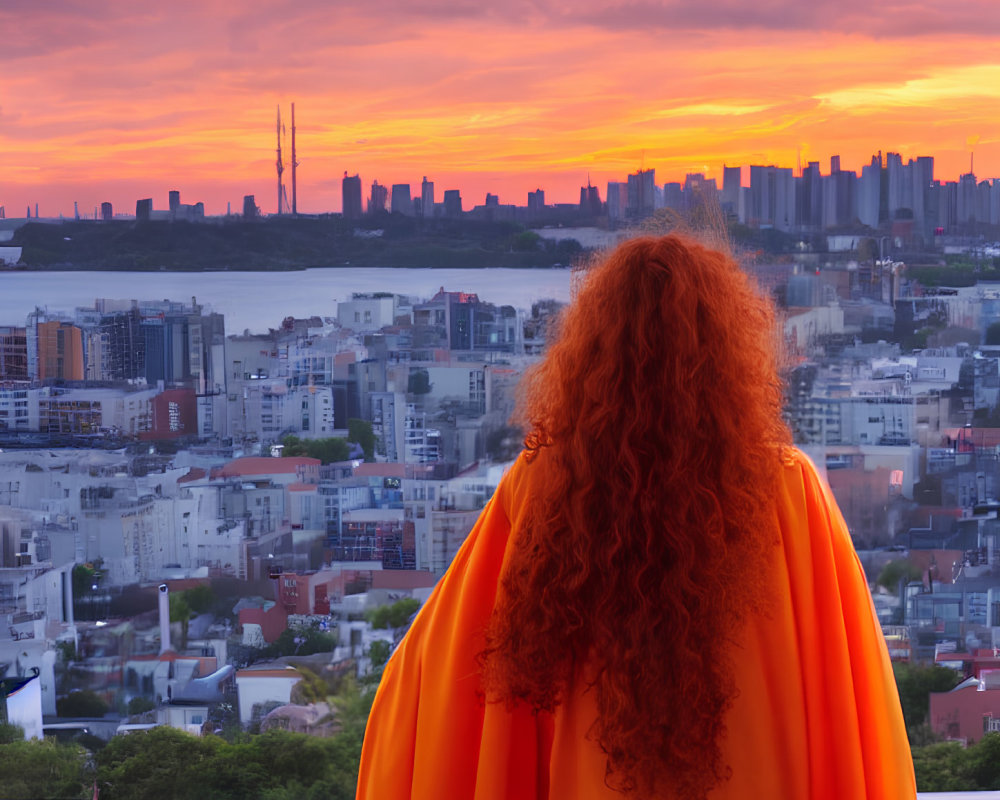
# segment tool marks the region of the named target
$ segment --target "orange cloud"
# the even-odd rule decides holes
[[[164,208],[168,189],[179,188],[185,201],[203,200],[212,214],[252,192],[266,212],[274,210],[274,106],[297,102],[300,210],[340,210],[340,177],[345,170],[384,184],[434,179],[438,189],[461,188],[467,208],[493,191],[505,202],[525,203],[527,191],[541,186],[550,202],[575,202],[581,182],[619,180],[642,164],[657,169],[657,181],[680,180],[692,169],[718,174],[722,164],[776,163],[793,167],[799,153],[812,160],[840,153],[844,168],[860,169],[876,150],[935,156],[937,178],[952,179],[967,168],[970,136],[975,138],[977,172],[1000,177],[1000,136],[993,113],[1000,85],[993,32],[1000,23],[1000,3],[935,1],[909,3],[906,15],[855,0],[764,0],[751,6],[736,0],[644,3],[520,2],[501,11],[486,4],[388,1],[378,5],[313,0],[243,4],[238,15],[220,0],[185,1],[138,11],[122,0],[89,5],[78,0],[6,0],[0,18],[5,35],[3,93],[0,97],[0,202],[11,216],[37,201],[45,214],[71,213],[74,199],[86,210],[107,199],[124,211],[148,195]]]

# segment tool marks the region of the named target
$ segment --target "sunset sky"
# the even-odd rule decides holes
[[[641,166],[655,168],[658,184],[698,171],[720,179],[722,163],[787,165],[818,159],[826,175],[831,154],[840,154],[843,168],[858,170],[879,150],[935,157],[935,178],[952,181],[967,170],[972,148],[979,178],[1000,177],[1000,8],[998,0],[675,0],[624,2],[577,0],[274,1],[184,0],[149,5],[131,0],[0,0],[0,203],[11,218],[38,202],[42,216],[72,215],[74,199],[87,216],[105,199],[119,211],[134,212],[136,198],[152,196],[155,208],[166,208],[168,189],[180,189],[182,202],[204,201],[208,215],[221,213],[252,192],[265,214],[276,210],[275,111],[280,102],[290,144],[289,103],[296,102],[299,211],[340,211],[342,173],[360,173],[366,195],[371,182],[419,184],[423,175],[434,181],[439,202],[445,189],[460,188],[466,209],[495,192],[503,203],[525,204],[527,191],[543,187],[548,202],[576,202],[589,174],[604,198],[607,180],[621,180]]]

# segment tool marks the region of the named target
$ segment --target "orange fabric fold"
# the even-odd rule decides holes
[[[710,795],[715,800],[734,798],[914,798],[916,792],[909,749],[888,656],[861,567],[841,515],[829,491],[804,454],[790,450],[775,503],[780,535],[773,574],[775,604],[769,613],[748,623],[735,664],[739,695],[727,717],[727,733],[723,748],[732,777]],[[482,702],[476,658],[481,651],[511,530],[517,526],[530,480],[544,480],[522,456],[506,475],[450,567],[386,666],[366,730],[357,793],[359,800],[499,798],[611,800],[622,797],[604,784],[605,756],[586,735],[596,716],[594,699],[581,680],[553,715]]]

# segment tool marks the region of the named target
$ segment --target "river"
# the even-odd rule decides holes
[[[277,327],[284,317],[335,316],[337,301],[349,300],[352,293],[384,291],[427,299],[441,289],[477,293],[482,301],[528,309],[535,300],[550,298],[567,302],[570,294],[570,269],[446,269],[356,268],[352,269],[311,269],[287,272],[120,272],[116,271],[0,272],[0,325],[25,325],[27,314],[36,306],[55,312],[71,313],[76,306],[92,307],[96,298],[189,301],[193,296],[200,303],[225,316],[227,333],[260,332]]]

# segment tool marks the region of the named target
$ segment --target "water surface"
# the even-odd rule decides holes
[[[283,317],[335,316],[337,301],[349,300],[353,292],[386,291],[428,299],[440,289],[477,293],[482,301],[528,309],[536,300],[550,298],[569,301],[570,269],[518,269],[500,268],[462,269],[354,268],[349,269],[311,269],[287,272],[120,272],[116,271],[0,272],[0,325],[24,325],[28,312],[37,306],[56,312],[71,312],[76,306],[92,306],[96,298],[190,301],[191,297],[225,316],[227,333],[262,332],[279,325]]]

